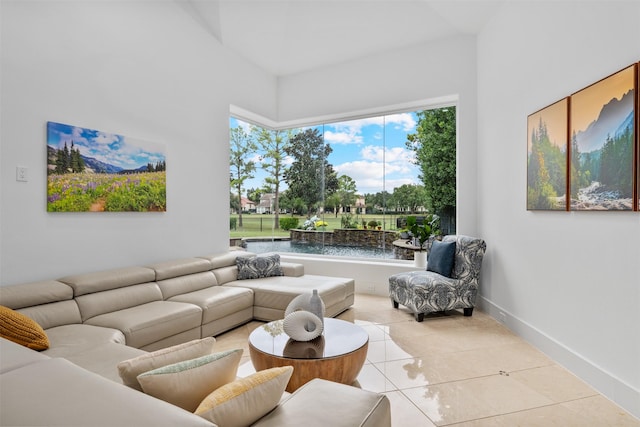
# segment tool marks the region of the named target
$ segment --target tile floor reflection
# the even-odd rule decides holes
[[[393,309],[388,298],[358,293],[353,307],[337,317],[358,324],[368,332],[370,338],[367,360],[358,377],[357,385],[364,389],[387,394],[391,402],[393,426],[451,426],[462,427],[563,426],[640,426],[640,421],[610,401],[486,314],[476,309],[470,318],[457,311],[427,316],[424,322],[418,323],[406,308]],[[238,375],[244,376],[255,372],[250,360],[247,340],[250,333],[264,322],[254,321],[216,337],[219,350],[242,348],[244,353]]]

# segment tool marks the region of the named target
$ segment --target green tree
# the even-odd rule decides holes
[[[388,191],[384,190],[384,191],[373,194],[365,194],[365,202],[370,211],[373,212],[379,211],[386,212],[394,208],[392,196]]]
[[[260,188],[249,188],[246,193],[249,200],[253,202],[257,205],[259,204],[261,197],[265,192],[265,190]]]
[[[427,194],[424,187],[420,185],[406,184],[394,189],[393,197],[397,204],[402,210],[407,209],[413,213],[417,213],[420,207],[425,207],[428,199]]]
[[[56,167],[55,171],[59,174],[64,174],[69,172],[70,162],[70,156],[68,147],[66,141],[63,149],[58,149],[56,155]]]
[[[456,107],[450,107],[417,112],[418,120],[416,133],[407,135],[406,147],[415,152],[415,163],[419,166],[421,179],[426,193],[428,208],[441,216],[455,216],[456,196]]]
[[[230,186],[235,189],[238,200],[242,199],[242,191],[245,181],[254,177],[255,167],[255,162],[251,160],[257,150],[257,146],[250,135],[240,126],[230,129]],[[242,228],[243,224],[242,217],[242,210],[238,209],[238,226]]]
[[[274,199],[274,203],[273,208],[274,212],[274,229],[279,229],[280,225],[279,217],[280,209],[280,189],[285,180],[283,175],[286,168],[285,160],[286,156],[286,148],[293,135],[293,130],[279,131],[270,131],[263,128],[254,127],[253,131],[256,135],[256,139],[262,151],[261,159],[262,163],[261,166],[269,175],[265,180],[267,185],[273,187]]]
[[[335,192],[325,197],[324,205],[326,210],[331,210],[334,212],[336,219],[337,217],[340,205],[340,197],[338,193],[339,192]]]
[[[579,189],[586,187],[591,183],[590,172],[584,168],[582,161],[582,156],[579,150],[576,134],[574,130],[571,140],[571,161],[570,163],[571,167],[570,171],[571,177],[570,179],[571,185],[570,189],[572,198],[577,198]]]
[[[354,205],[356,201],[356,197],[357,189],[356,182],[350,177],[346,175],[340,175],[338,178],[338,188],[336,191],[337,198],[339,206],[342,207],[343,212],[346,212],[348,206]],[[336,209],[336,218],[337,214],[338,209]]]
[[[556,201],[558,195],[566,194],[566,157],[559,147],[553,144],[550,140],[545,122],[540,118],[538,128],[532,130],[531,139],[531,151],[528,158],[527,172],[528,176],[527,207],[531,209],[556,209],[561,208]]]
[[[333,167],[327,160],[332,150],[329,144],[325,144],[317,129],[308,129],[295,135],[285,147],[285,152],[295,160],[283,174],[288,186],[289,197],[293,199],[298,198],[303,201],[308,215],[320,208],[325,194],[330,194],[338,189],[338,179]]]
[[[237,195],[230,192],[230,208],[231,210],[239,213],[241,209],[241,205],[240,200]]]
[[[69,163],[72,172],[79,173],[83,172],[85,168],[85,165],[80,153],[79,149],[75,148],[73,141],[72,140],[69,156],[70,156]]]

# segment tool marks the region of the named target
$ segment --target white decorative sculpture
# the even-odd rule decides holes
[[[324,303],[318,294],[317,290],[313,290],[313,294],[302,294],[293,299],[287,307],[285,311],[285,317],[283,323],[284,332],[292,339],[298,341],[309,341],[321,335],[324,328],[324,317],[325,307]]]

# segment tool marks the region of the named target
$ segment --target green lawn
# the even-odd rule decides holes
[[[239,227],[230,230],[230,238],[249,237],[269,237],[273,236],[280,237],[288,237],[290,232],[281,230],[273,230],[274,215],[250,214],[242,214],[243,227]],[[380,221],[383,225],[383,230],[396,230],[396,219],[398,215],[367,214],[357,216],[359,228],[362,228],[362,219],[368,222],[372,220]],[[337,217],[333,214],[328,214],[321,218],[328,224],[325,230],[330,231],[337,228],[341,228],[341,213]],[[299,220],[300,229],[307,218],[303,216],[296,216]],[[238,218],[238,214],[232,214],[229,218]],[[291,217],[290,215],[281,215],[280,218]]]

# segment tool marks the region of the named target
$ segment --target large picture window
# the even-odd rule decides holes
[[[396,113],[297,128],[275,130],[230,116],[230,236],[233,244],[244,246],[251,252],[292,252],[364,258],[394,258],[393,241],[399,238],[409,216],[423,217],[430,214],[439,215],[442,234],[455,234],[456,199],[456,111],[454,106],[442,108]]]

